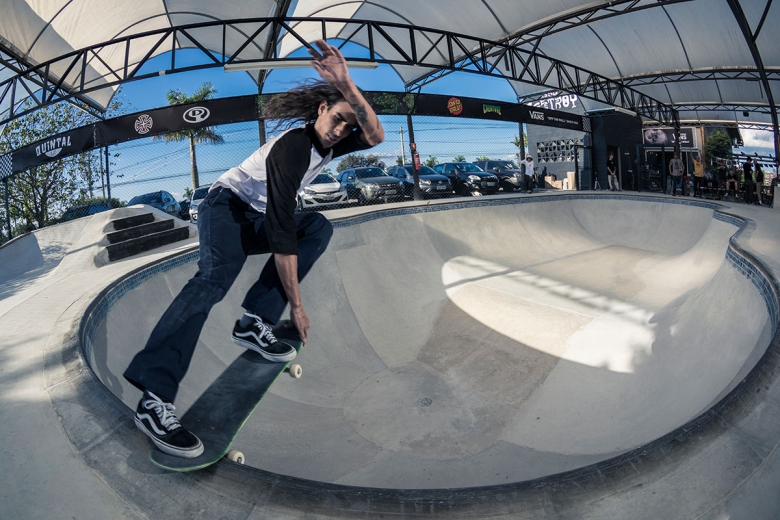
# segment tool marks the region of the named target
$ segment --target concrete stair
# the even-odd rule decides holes
[[[108,255],[108,261],[112,262],[126,258],[189,238],[189,227],[175,227],[174,219],[156,220],[152,212],[118,219],[112,221],[114,231],[105,234],[109,244],[105,248]]]

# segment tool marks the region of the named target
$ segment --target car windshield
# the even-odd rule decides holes
[[[364,169],[358,170],[355,171],[357,178],[362,179],[370,178],[375,177],[386,176],[385,172],[378,168],[368,168]]]
[[[204,187],[200,188],[197,188],[194,193],[192,197],[192,200],[196,200],[205,198],[206,197],[208,193],[209,187]]]
[[[483,170],[476,165],[475,165],[471,163],[457,163],[456,162],[455,167],[461,171],[468,172],[482,172]]]
[[[421,165],[419,171],[419,175],[434,175],[438,173],[431,168],[427,166]],[[404,166],[405,170],[410,174],[412,174],[413,170],[412,166]]]
[[[511,161],[495,161],[496,165],[504,169],[517,169],[518,167]]]
[[[153,193],[145,194],[134,197],[128,202],[128,205],[143,204],[152,204],[156,202],[159,203],[161,200],[160,192],[155,192]]]
[[[312,184],[324,184],[333,183],[337,182],[333,177],[328,174],[325,174],[321,173],[320,175],[319,173],[311,183]]]

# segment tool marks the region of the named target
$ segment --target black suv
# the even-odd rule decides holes
[[[337,179],[346,190],[350,199],[356,198],[360,205],[373,202],[403,201],[404,195],[402,183],[397,179],[388,175],[380,167],[357,167],[344,169],[339,173]]]
[[[445,175],[437,173],[432,169],[422,164],[418,172],[420,189],[425,196],[450,196],[453,192],[452,186],[449,180]],[[413,165],[405,165],[401,166],[391,166],[386,173],[400,180],[403,184],[404,192],[407,196],[412,196],[414,187],[413,169]]]
[[[516,166],[512,161],[506,160],[483,160],[472,162],[485,171],[495,174],[499,180],[499,185],[502,190],[506,192],[512,192],[519,188],[523,191],[527,191],[527,187],[526,177],[521,169]]]
[[[499,188],[498,179],[494,174],[485,172],[475,164],[467,162],[452,162],[438,164],[434,166],[434,170],[447,176],[450,180],[456,193],[463,195],[468,195],[474,193],[489,195],[497,192]]]

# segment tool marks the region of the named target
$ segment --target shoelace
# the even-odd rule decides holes
[[[247,313],[247,315],[255,319],[255,325],[258,329],[260,333],[260,337],[266,340],[270,344],[278,342],[272,331],[271,327],[265,324],[259,316],[254,315]]]
[[[158,417],[162,426],[171,431],[182,426],[174,412],[175,408],[173,404],[162,402],[156,395],[149,393],[154,399],[149,399],[144,403],[144,407],[152,409]]]

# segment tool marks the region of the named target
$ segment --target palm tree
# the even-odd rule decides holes
[[[191,179],[193,191],[199,186],[199,179],[195,147],[196,143],[219,144],[224,143],[224,138],[215,131],[213,127],[206,126],[195,129],[186,129],[166,134],[156,137],[168,143],[189,140],[190,150]],[[167,92],[166,97],[169,105],[178,105],[188,103],[193,103],[207,100],[212,98],[217,90],[212,86],[210,82],[204,82],[196,92],[189,96],[179,89],[172,89]]]

